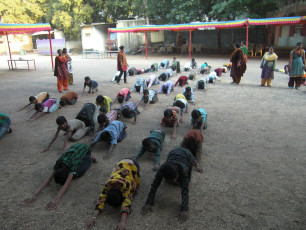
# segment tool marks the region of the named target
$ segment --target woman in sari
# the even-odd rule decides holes
[[[232,66],[230,74],[231,78],[232,76],[233,82],[230,84],[237,84],[237,86],[240,82],[241,78],[245,72],[246,70],[246,61],[245,56],[243,52],[240,48],[240,45],[237,41],[234,45],[235,50],[232,54],[230,58],[231,63],[232,61]]]
[[[294,49],[290,52],[289,69],[289,76],[290,76],[288,84],[288,88],[292,88],[291,89],[295,86],[296,89],[299,90],[302,82],[302,76],[304,75],[305,55],[305,50],[303,50],[303,45],[300,41],[299,43],[298,41],[296,49]]]
[[[269,49],[269,52],[266,52],[263,57],[262,60],[260,67],[261,69],[262,67],[261,82],[261,86],[265,86],[266,82],[268,87],[271,87],[271,82],[273,78],[274,80],[274,74],[276,63],[278,57],[274,52],[274,48],[272,45]]]
[[[58,92],[61,93],[62,93],[63,88],[64,90],[68,90],[68,81],[67,70],[67,66],[66,59],[61,49],[60,49],[56,52],[58,52],[58,56],[55,59],[55,63],[54,76],[58,77],[57,78],[57,82]]]
[[[127,83],[126,78],[127,74],[127,70],[128,66],[126,58],[124,51],[124,46],[123,46],[118,47],[120,48],[120,52],[118,53],[117,60],[117,70],[120,71],[119,77],[117,79],[117,83],[118,85],[120,81],[123,73],[124,73],[124,83]]]
[[[73,74],[72,63],[72,59],[69,55],[66,48],[63,48],[63,53],[66,59],[67,65],[68,75],[67,73],[68,77],[68,81],[69,85],[73,85]]]

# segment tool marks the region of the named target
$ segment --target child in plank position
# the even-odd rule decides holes
[[[12,128],[10,128],[11,122],[11,121],[8,115],[3,113],[0,113],[0,139],[7,133],[12,133]]]
[[[59,101],[57,99],[53,98],[51,99],[49,99],[41,104],[40,103],[36,103],[34,109],[35,107],[36,112],[27,120],[29,121],[35,120],[37,119],[43,115],[47,113],[51,113],[55,111],[59,108]]]
[[[179,214],[179,221],[186,221],[189,201],[189,185],[191,178],[192,166],[195,166],[196,171],[201,173],[204,171],[200,168],[199,164],[189,150],[184,148],[176,148],[169,152],[166,162],[160,166],[151,185],[151,188],[149,193],[145,204],[141,211],[142,215],[146,215],[150,211],[152,211],[152,206],[154,203],[155,196],[158,188],[164,178],[168,182],[173,184],[177,184],[181,187],[181,191],[182,201]]]
[[[76,102],[78,98],[78,94],[76,92],[72,91],[71,91],[69,92],[68,92],[65,94],[60,98],[60,102],[59,102],[62,107],[68,104],[70,105],[74,105]]]
[[[78,178],[84,175],[87,170],[90,166],[92,162],[96,163],[95,157],[91,154],[91,150],[89,146],[85,144],[80,143],[76,143],[69,148],[56,162],[54,169],[50,176],[32,197],[25,200],[24,203],[29,204],[35,202],[38,196],[43,190],[43,189],[49,185],[53,178],[56,183],[63,185],[62,187],[53,201],[49,202],[46,206],[47,210],[51,210],[56,208],[58,204],[60,199],[63,195],[69,186],[72,179],[74,178]]]
[[[134,159],[136,162],[146,151],[155,153],[155,165],[153,168],[154,171],[158,171],[157,170],[160,165],[160,154],[165,137],[165,132],[161,129],[155,129],[150,131],[150,136],[146,138],[142,141],[142,146],[141,148]]]
[[[98,109],[97,105],[96,105],[92,103],[85,103],[82,108],[80,112],[77,114],[76,119],[77,119],[84,122],[85,125],[89,127],[89,133],[90,135],[94,133],[95,125],[97,123]]]
[[[143,92],[143,94],[140,100],[137,104],[137,106],[142,102],[144,102],[146,105],[144,109],[146,110],[148,108],[149,104],[153,104],[157,102],[158,100],[157,93],[156,91],[151,89],[149,90],[145,89]]]
[[[146,84],[148,89],[153,85],[155,85],[159,84],[159,80],[158,82],[156,75],[150,75],[150,77],[146,80]]]
[[[129,89],[128,88],[124,88],[120,90],[116,97],[114,101],[114,103],[116,103],[117,99],[120,104],[124,103],[123,102],[123,101],[127,101],[131,98],[130,93],[131,93]]]
[[[203,139],[202,130],[201,132],[197,130],[193,129],[192,129],[188,131],[188,132],[184,137],[182,141],[180,146],[189,150],[197,160],[198,161],[200,161],[202,152],[202,146],[204,138]]]
[[[96,206],[94,214],[90,221],[86,222],[86,228],[91,228],[97,225],[97,217],[104,208],[106,204],[115,207],[121,206],[121,219],[119,223],[116,228],[116,230],[124,230],[126,225],[126,221],[127,217],[130,212],[132,200],[137,191],[140,184],[140,167],[138,163],[132,160],[128,159],[123,159],[117,163],[111,173],[110,178],[106,182],[99,196]]]
[[[162,127],[173,127],[173,132],[171,136],[172,139],[176,139],[176,130],[179,125],[179,122],[178,115],[180,111],[181,110],[177,107],[169,107],[164,111],[164,115],[161,121],[160,125],[160,129],[162,129]]]
[[[166,81],[168,82],[163,83],[161,87],[158,91],[157,93],[162,93],[162,92],[168,95],[169,95],[172,90],[173,92],[174,83],[170,80]]]
[[[181,119],[180,122],[184,123],[184,115],[186,112],[188,108],[188,104],[187,100],[183,94],[177,94],[175,98],[174,97],[174,101],[173,106],[175,106],[179,108],[180,110]]]
[[[100,108],[99,110],[102,112],[107,113],[109,113],[111,110],[112,102],[111,98],[110,98],[107,96],[98,95],[96,99],[96,105],[101,107]]]
[[[34,109],[35,104],[38,103],[42,103],[49,99],[49,94],[46,92],[42,92],[37,95],[35,96],[30,96],[29,99],[29,104],[26,105],[19,110],[17,111],[20,111],[26,108],[33,109]]]
[[[203,77],[199,79],[194,87],[194,89],[206,89],[207,87],[207,79],[204,77]]]
[[[136,88],[136,92],[142,93],[143,91],[146,87],[146,83],[144,78],[139,78],[135,81],[137,82],[135,83],[133,88],[131,90],[132,93]]]
[[[134,125],[136,124],[137,116],[137,115],[141,113],[138,110],[137,105],[133,102],[128,102],[124,104],[123,104],[120,109],[121,113],[121,115],[125,118],[133,118],[134,116],[134,120],[132,124]]]
[[[182,87],[186,84],[188,84],[187,79],[188,81],[188,77],[186,76],[180,76],[176,83],[175,84],[176,87],[178,83],[180,87]]]
[[[104,128],[108,126],[111,122],[115,120],[120,119],[120,109],[114,109],[110,111],[110,112],[106,114],[102,113],[98,115],[97,120],[99,127],[97,131],[98,132],[102,131]]]
[[[91,145],[92,148],[96,143],[103,141],[108,143],[109,145],[110,143],[110,147],[107,153],[103,158],[104,160],[108,159],[112,151],[114,146],[119,142],[126,138],[127,134],[125,130],[127,128],[125,124],[123,122],[115,120],[116,121],[112,121],[108,126],[98,133],[96,137]]]
[[[194,96],[193,89],[190,87],[186,87],[183,92],[183,94],[189,103],[190,102],[192,104],[194,104]]]
[[[68,120],[68,122],[64,116],[60,116],[56,118],[56,122],[58,126],[57,130],[53,138],[47,147],[41,152],[45,152],[48,151],[51,146],[57,138],[60,131],[65,131],[66,133],[66,137],[64,143],[64,145],[60,154],[63,154],[66,148],[66,147],[68,140],[72,141],[76,141],[81,139],[83,137],[88,133],[89,129],[83,122],[77,119]]]
[[[198,109],[193,110],[191,114],[191,129],[200,129],[201,133],[202,131],[202,130],[207,128],[207,112],[206,110],[202,108],[198,108]]]
[[[90,87],[89,88],[88,92],[89,94],[93,94],[93,93],[98,91],[98,83],[95,81],[93,79],[92,81],[88,75],[86,78],[85,76],[85,79],[83,91],[82,96],[84,96],[86,86]]]

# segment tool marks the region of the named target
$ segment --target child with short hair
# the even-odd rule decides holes
[[[173,61],[171,65],[171,69],[174,71],[176,71],[176,73],[180,73],[181,72],[180,69],[180,61],[177,60],[175,56],[173,59]]]
[[[42,152],[44,152],[48,151],[51,146],[57,138],[60,131],[65,131],[66,133],[66,137],[64,143],[64,145],[60,154],[64,154],[68,140],[73,141],[77,141],[79,140],[87,134],[90,128],[86,126],[85,123],[80,120],[76,119],[68,120],[68,122],[64,116],[60,116],[56,118],[56,122],[58,126],[57,130],[53,138],[49,144]]]
[[[136,92],[142,93],[143,91],[146,87],[145,79],[143,78],[138,78],[136,81],[136,82],[131,90],[132,93],[136,88]]]
[[[79,113],[77,114],[76,119],[83,121],[86,126],[90,127],[89,132],[90,134],[94,133],[95,125],[97,123],[98,109],[97,105],[93,103],[85,103]]]
[[[114,101],[114,103],[116,103],[117,99],[119,103],[122,104],[124,100],[125,101],[127,101],[131,98],[130,94],[131,92],[128,88],[124,88],[120,90],[116,97]]]
[[[152,71],[150,72],[155,72],[156,71],[157,73],[158,69],[158,63],[153,63],[151,66],[150,70]]]
[[[159,84],[159,80],[158,82],[156,75],[150,75],[150,76],[146,81],[147,88],[149,88],[153,85],[155,85]]]
[[[159,75],[158,80],[163,81],[168,81],[170,77],[170,73],[168,72],[163,72]]]
[[[180,87],[182,87],[186,84],[188,84],[187,80],[188,80],[187,76],[180,76],[178,80],[177,81],[174,86],[177,86],[178,83]]]
[[[190,87],[186,87],[183,92],[184,97],[185,95],[186,100],[192,104],[194,104],[194,96],[193,89]]]
[[[207,87],[207,79],[204,77],[203,77],[199,79],[194,87],[195,90],[196,88],[199,89],[206,89]]]
[[[165,68],[169,68],[170,61],[168,59],[164,59],[163,62],[162,60],[158,68],[162,68],[160,67]]]
[[[151,130],[150,133],[149,137],[143,139],[141,148],[137,154],[134,159],[136,161],[147,151],[155,153],[155,165],[153,168],[154,171],[158,171],[157,170],[160,165],[160,151],[161,153],[163,143],[165,138],[165,134],[164,130],[160,129],[153,129],[155,130]]]
[[[197,61],[196,63],[195,58],[192,58],[192,59],[190,63],[190,67],[193,69],[197,68]]]
[[[82,96],[84,95],[86,86],[90,87],[89,88],[88,92],[89,94],[93,94],[94,92],[98,92],[98,83],[96,81],[92,80],[91,80],[89,76],[88,76],[83,79],[85,79],[83,91]]]
[[[103,112],[107,113],[110,112],[112,104],[112,99],[107,96],[98,95],[96,98],[96,105],[99,106],[100,106],[100,111]]]
[[[178,115],[180,111],[181,110],[177,107],[169,107],[164,111],[164,115],[161,121],[160,125],[160,129],[163,127],[173,127],[173,132],[171,136],[172,139],[176,139],[176,130],[179,125]]]
[[[74,105],[76,102],[78,98],[78,94],[76,92],[72,91],[71,91],[69,92],[68,92],[65,94],[60,98],[60,102],[59,102],[62,107],[68,104],[69,105]]]
[[[161,87],[158,91],[157,93],[162,93],[162,92],[167,94],[169,95],[171,91],[173,91],[174,84],[175,83],[170,80],[166,81],[168,82],[163,83]]]
[[[137,116],[137,115],[141,113],[139,112],[137,106],[139,105],[137,105],[133,102],[128,102],[124,104],[123,104],[120,109],[121,113],[122,116],[126,118],[133,118],[134,116],[134,122],[131,124],[135,125],[136,124]]]
[[[30,103],[26,105],[19,110],[17,111],[20,111],[28,107],[30,108],[32,106],[31,110],[32,109],[34,109],[34,106],[31,105],[35,105],[37,103],[42,103],[49,99],[49,94],[46,92],[41,92],[35,96],[31,96],[29,97],[29,101]]]
[[[188,108],[188,104],[187,100],[183,94],[177,94],[175,98],[174,97],[174,101],[173,106],[175,106],[179,108],[180,108],[180,112],[181,118],[180,122],[184,122],[184,115],[186,112]]]
[[[204,138],[203,137],[202,132],[200,132],[197,130],[192,129],[188,131],[188,132],[184,137],[182,141],[180,146],[189,150],[197,160],[199,162],[201,158],[202,152],[202,146]]]
[[[99,127],[97,132],[99,132],[103,130],[106,127],[113,121],[119,119],[120,119],[120,114],[117,112],[121,111],[119,109],[116,109],[112,110],[106,114],[102,113],[98,115],[97,120]]]
[[[47,113],[51,113],[56,111],[59,107],[59,100],[52,98],[53,99],[49,99],[43,103],[42,104],[38,103],[35,104],[35,108],[36,112],[27,120],[29,121],[38,119],[38,118]]]
[[[200,132],[202,132],[202,130],[207,128],[207,112],[206,110],[202,108],[198,108],[198,109],[193,110],[191,114],[191,129],[200,129]]]
[[[145,89],[143,92],[143,94],[140,100],[137,104],[137,106],[143,101],[146,105],[144,109],[146,110],[148,108],[149,104],[153,104],[157,102],[158,100],[157,94],[155,90],[149,89],[151,90]]]
[[[108,143],[109,145],[110,143],[110,147],[107,153],[103,158],[104,159],[108,159],[113,149],[114,145],[126,138],[127,134],[125,130],[127,128],[125,124],[123,122],[115,120],[116,121],[112,121],[108,126],[98,133],[96,137],[92,143],[91,142],[91,147],[92,147],[97,143],[103,141]]]
[[[210,83],[214,83],[216,79],[217,80],[220,81],[220,78],[218,77],[216,72],[214,71],[210,73],[207,78],[209,84]]]

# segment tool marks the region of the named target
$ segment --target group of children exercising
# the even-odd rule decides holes
[[[121,205],[121,219],[116,229],[125,229],[127,216],[130,212],[132,199],[140,185],[141,181],[139,159],[147,152],[155,153],[155,163],[152,170],[157,171],[147,199],[141,211],[143,215],[147,214],[153,205],[156,192],[162,180],[180,185],[182,192],[182,201],[178,220],[185,221],[187,216],[188,204],[188,188],[191,178],[192,165],[199,172],[203,172],[198,163],[201,156],[203,137],[202,131],[207,128],[207,111],[202,108],[194,109],[191,113],[191,121],[190,126],[179,147],[175,148],[168,154],[166,162],[160,165],[160,156],[166,135],[165,128],[173,128],[171,139],[176,139],[176,130],[183,121],[188,111],[188,104],[194,104],[194,92],[192,87],[186,87],[181,94],[175,96],[172,106],[165,108],[159,127],[151,130],[147,137],[142,140],[139,150],[133,159],[123,159],[115,164],[113,171],[103,187],[98,199],[93,216],[86,224],[87,229],[97,225],[97,217],[106,204],[115,207]],[[145,111],[150,104],[158,103],[158,93],[170,94],[177,85],[184,86],[187,79],[180,77],[175,84],[169,80],[178,69],[173,68],[166,71],[169,75],[158,91],[152,90],[152,86],[159,83],[155,76],[145,80],[139,77],[132,89],[122,88],[117,94],[114,101],[109,97],[104,95],[97,95],[94,103],[85,103],[75,118],[70,120],[63,116],[58,116],[56,120],[57,129],[49,144],[41,152],[48,151],[59,135],[60,131],[66,132],[63,146],[59,150],[61,155],[56,162],[50,175],[40,188],[29,198],[23,201],[27,204],[33,203],[45,187],[54,179],[56,183],[63,185],[54,200],[47,204],[47,209],[55,209],[72,179],[81,177],[96,159],[90,151],[100,142],[107,142],[109,148],[103,159],[109,159],[115,145],[124,140],[127,135],[126,130],[127,126],[121,118],[134,118],[132,124],[136,124],[139,113],[138,107],[141,102]],[[77,102],[78,96],[76,92],[70,91],[59,99],[51,98],[47,92],[42,92],[35,96],[29,96],[29,103],[20,109],[37,110],[34,114],[30,116],[29,120],[35,120],[44,114],[51,113],[68,104],[72,105]],[[98,93],[98,83],[85,76],[83,95],[85,91],[85,87],[89,87],[88,94]],[[75,142],[87,135],[93,135],[94,139],[88,144],[76,143],[66,150],[69,141]],[[143,95],[137,103],[129,101],[132,91],[136,91]],[[152,64],[153,72],[158,70],[157,64]],[[118,102],[120,106],[112,108]],[[98,124],[98,128],[95,132],[95,124]],[[170,67],[166,62],[165,68]],[[162,63],[159,67],[163,67]]]

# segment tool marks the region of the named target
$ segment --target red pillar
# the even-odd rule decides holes
[[[6,34],[8,46],[9,52],[11,62],[11,66],[13,70],[12,60],[10,47],[9,42],[7,31],[6,30]]]
[[[52,68],[53,69],[54,68],[53,57],[52,47],[51,36],[50,30],[48,30],[49,34],[50,49],[51,58]]]
[[[109,47],[109,51],[111,51],[110,37],[109,27],[108,29],[108,35]]]
[[[147,46],[147,34],[145,31],[145,47],[146,55],[146,59],[148,59]]]
[[[246,30],[246,46],[248,50],[248,36],[249,30],[248,23],[247,21]]]
[[[192,43],[191,38],[191,29],[190,31],[190,35],[189,48],[189,60],[191,60],[191,49],[192,45],[190,44]]]

